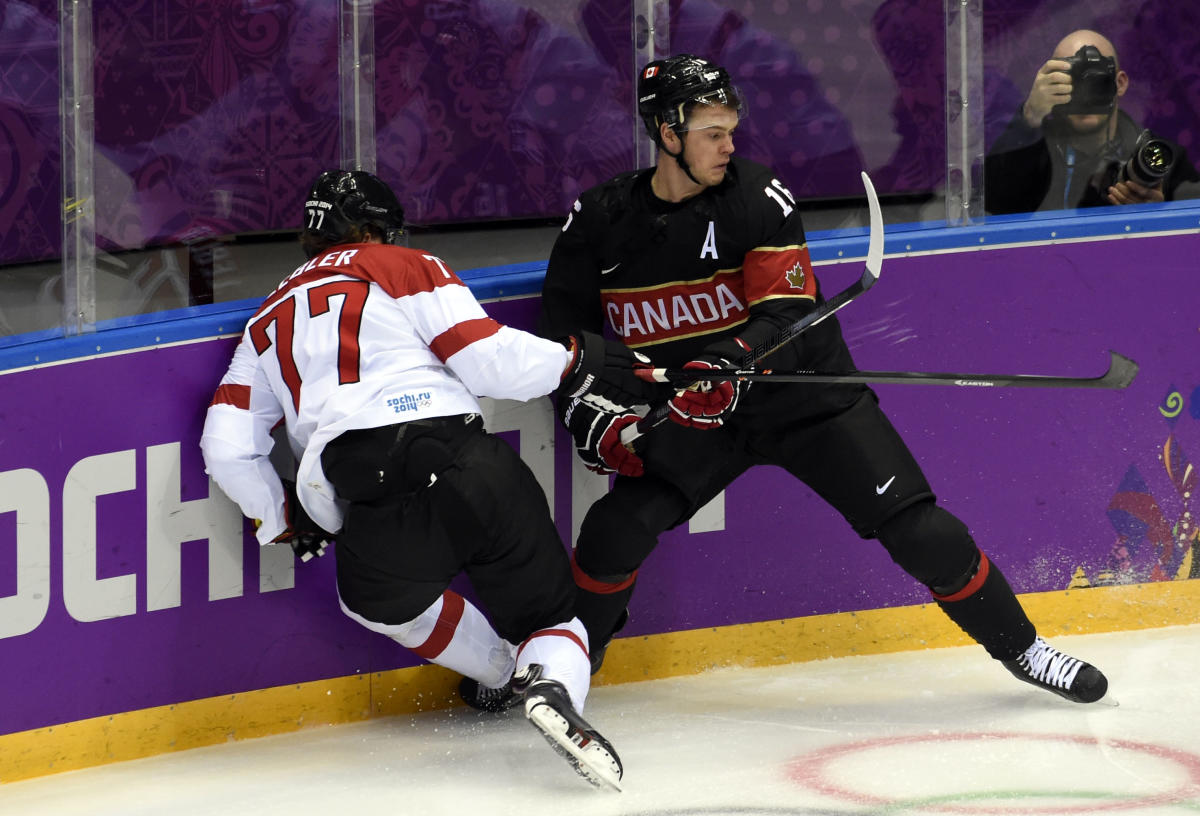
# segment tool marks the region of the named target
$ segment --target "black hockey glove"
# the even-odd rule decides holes
[[[560,413],[563,424],[571,434],[580,459],[589,470],[602,474],[617,473],[628,476],[641,476],[644,471],[643,461],[633,450],[621,443],[620,433],[623,428],[638,421],[639,415],[619,406],[614,406],[620,410],[612,412],[597,407],[582,400],[560,400]]]
[[[671,409],[670,418],[679,424],[689,427],[703,429],[719,427],[735,409],[742,394],[749,389],[750,383],[746,381],[706,381],[701,378],[704,370],[734,368],[735,364],[729,358],[740,359],[746,354],[736,338],[711,345],[698,357],[682,366],[686,370],[696,369],[697,381],[687,388],[679,390],[669,403]]]
[[[649,372],[651,365],[649,358],[633,351],[620,342],[611,342],[596,334],[584,332],[563,340],[572,356],[556,393],[563,399],[582,399],[611,412],[623,412],[628,405],[647,404],[653,399],[657,389],[653,383],[637,375],[639,371]]]
[[[332,535],[318,526],[307,514],[298,500],[294,481],[282,480],[285,493],[285,505],[289,528],[275,538],[272,543],[288,543],[295,554],[303,561],[311,560],[314,556],[319,557],[324,555]]]

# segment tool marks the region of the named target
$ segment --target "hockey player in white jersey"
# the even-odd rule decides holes
[[[403,212],[392,190],[369,172],[333,170],[320,174],[307,198],[301,242],[309,260],[281,283],[251,318],[207,412],[201,444],[207,471],[248,517],[258,520],[257,538],[264,545],[288,543],[303,560],[319,555],[334,537],[340,608],[357,623],[394,639],[423,658],[464,675],[481,704],[502,708],[523,700],[526,716],[579,773],[595,785],[618,787],[623,769],[615,749],[581,717],[590,682],[588,633],[573,613],[575,589],[568,559],[538,482],[510,445],[483,430],[477,395],[526,401],[552,392],[600,402],[645,401],[647,386],[632,373],[639,360],[622,346],[592,335],[550,341],[500,324],[488,316],[467,287],[441,259],[395,244],[403,230]],[[293,492],[269,462],[273,429],[281,420],[298,465]],[[465,571],[487,615],[447,585]]]

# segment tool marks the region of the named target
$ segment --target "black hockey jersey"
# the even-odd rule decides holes
[[[600,332],[605,329],[652,359],[656,366],[679,367],[717,342],[738,337],[746,348],[762,347],[823,300],[812,269],[801,218],[790,193],[767,167],[734,156],[722,183],[680,203],[663,202],[651,190],[652,169],[626,173],[585,192],[576,203],[552,250],[543,290],[539,333],[551,338],[584,330]],[[830,317],[769,356],[761,367],[839,371],[854,368],[835,317]],[[784,386],[756,383],[739,406],[737,416],[761,413],[767,405],[807,415],[847,403],[862,387],[817,385]]]

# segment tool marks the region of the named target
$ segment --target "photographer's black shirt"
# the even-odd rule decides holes
[[[1129,158],[1142,130],[1126,112],[1117,110],[1117,136],[1096,152],[1084,151],[1072,145],[1064,123],[1056,121],[1054,116],[1047,117],[1043,128],[1030,128],[1019,109],[1016,115],[988,153],[985,162],[985,209],[992,214],[1001,214],[1078,208],[1107,205],[1107,188],[1117,181],[1120,168]],[[1186,182],[1200,182],[1200,176],[1181,147],[1172,143],[1176,158],[1163,180],[1165,200],[1200,195],[1200,190],[1180,191],[1180,185]]]

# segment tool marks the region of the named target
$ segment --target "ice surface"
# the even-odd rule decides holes
[[[1108,675],[1117,706],[1074,704],[1016,681],[977,646],[825,660],[777,667],[720,670],[695,676],[595,688],[585,714],[617,749],[625,765],[624,793],[595,790],[574,774],[518,712],[493,717],[461,709],[319,729],[199,749],[0,786],[0,814],[26,816],[181,816],[223,814],[470,816],[652,816],[767,816],[869,814],[1180,814],[1200,812],[1200,625],[1048,639],[1055,645],[1098,666]]]

